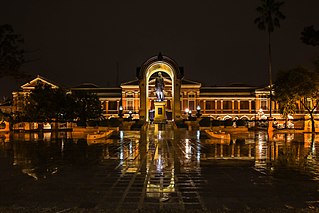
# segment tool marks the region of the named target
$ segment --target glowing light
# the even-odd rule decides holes
[[[197,130],[196,135],[197,140],[201,139],[200,138],[200,130]]]

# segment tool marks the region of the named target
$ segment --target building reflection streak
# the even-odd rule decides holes
[[[255,163],[255,167],[258,169],[266,169],[267,167],[267,139],[266,141],[265,133],[261,132],[258,132],[256,140],[256,152]]]
[[[165,129],[160,129],[158,124],[155,124],[150,127],[146,137],[147,139],[147,164],[146,169],[147,173],[145,178],[147,183],[146,190],[146,197],[161,198],[167,197],[171,193],[175,191],[175,180],[174,159],[172,151],[169,147],[169,139],[173,137],[172,135],[167,135]]]
[[[124,137],[124,132],[122,131],[120,131],[120,140],[119,142],[120,146],[120,150],[119,154],[120,164],[122,164],[124,159],[124,149],[123,145]]]
[[[200,164],[201,153],[201,149],[200,144],[201,146],[200,135],[200,130],[197,130],[196,135],[196,141],[197,149],[196,151],[197,155],[196,153],[197,166],[201,165]]]

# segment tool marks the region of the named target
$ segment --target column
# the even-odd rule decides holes
[[[206,113],[206,100],[203,100],[203,113]]]
[[[108,106],[108,102],[110,101],[106,100],[105,103],[105,111],[107,115],[109,113]]]
[[[215,114],[217,114],[218,106],[217,100],[215,100]]]
[[[221,113],[223,113],[223,100],[220,101],[221,105]]]
[[[234,100],[232,100],[232,113],[234,113]]]

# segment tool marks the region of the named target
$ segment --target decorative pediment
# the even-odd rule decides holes
[[[21,86],[22,89],[25,90],[32,90],[40,83],[44,85],[49,85],[54,89],[56,89],[60,87],[50,81],[41,76],[38,75],[37,77],[29,82],[28,82]]]

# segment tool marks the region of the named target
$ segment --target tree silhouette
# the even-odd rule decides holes
[[[309,27],[305,27],[303,31],[301,33],[301,38],[302,42],[308,45],[317,46],[319,45],[319,30],[315,30],[314,27],[315,26],[307,26]]]
[[[24,52],[24,51],[21,47],[21,46],[24,42],[21,35],[15,33],[12,26],[7,24],[3,25],[0,25],[0,78],[6,76],[11,76],[17,79],[26,77],[25,73],[21,72],[20,69],[21,65],[25,63]]]
[[[93,93],[82,91],[75,91],[73,95],[75,101],[75,105],[74,112],[80,124],[86,126],[86,122],[92,120],[98,120],[102,115],[102,110],[101,103],[97,95]]]
[[[267,31],[268,35],[268,72],[269,76],[270,94],[270,118],[272,115],[272,106],[271,102],[272,98],[272,67],[271,46],[271,33],[274,32],[275,28],[279,28],[280,26],[280,21],[285,19],[285,17],[281,11],[280,12],[280,7],[285,3],[283,2],[278,2],[274,0],[261,0],[261,6],[257,7],[256,9],[260,16],[255,19],[255,24],[257,24],[258,29]]]
[[[275,99],[279,102],[281,111],[284,117],[294,113],[297,108],[296,106],[296,102],[299,101],[303,107],[309,114],[310,118],[312,122],[312,131],[315,132],[315,126],[314,115],[318,107],[319,101],[319,72],[313,72],[301,67],[299,67],[287,71],[283,71],[279,72],[274,86],[275,92]]]

